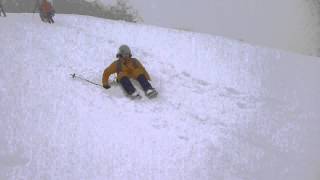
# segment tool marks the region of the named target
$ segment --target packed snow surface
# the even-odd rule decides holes
[[[107,180],[272,180],[320,180],[320,114],[319,110],[320,104],[320,59],[277,50],[258,47],[217,36],[173,30],[138,24],[112,21],[91,17],[72,15],[55,15],[56,23],[52,25],[40,22],[39,17],[29,14],[9,14],[8,18],[0,18],[0,119],[0,179],[9,180],[57,180]],[[129,100],[111,76],[110,82],[113,87],[108,90],[70,77],[71,72],[100,84],[103,70],[114,61],[117,48],[122,44],[127,44],[132,48],[133,56],[139,59],[150,73],[152,79],[151,83],[159,92],[159,96],[155,99],[150,100],[144,96],[141,100]],[[133,81],[138,90],[143,94],[137,82]]]

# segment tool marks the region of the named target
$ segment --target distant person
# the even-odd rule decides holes
[[[33,12],[35,13],[36,9],[40,10],[39,11],[39,14],[41,19],[43,22],[54,23],[53,16],[55,15],[55,11],[51,3],[47,0],[37,0],[37,2],[35,8]]]
[[[5,18],[6,16],[6,14],[4,10],[2,0],[0,0],[0,17],[2,13],[3,14]]]
[[[137,59],[132,57],[130,48],[126,45],[121,45],[116,56],[118,59],[110,65],[104,71],[102,79],[102,83],[104,88],[109,89],[110,87],[108,81],[110,75],[116,73],[117,75],[117,80],[125,91],[129,97],[134,98],[132,99],[141,97],[138,92],[135,88],[130,80],[132,78],[138,81],[145,93],[146,97],[152,98],[156,96],[157,92],[151,85],[149,81],[151,80],[149,75],[143,66]]]

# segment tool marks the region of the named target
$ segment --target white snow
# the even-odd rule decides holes
[[[23,179],[41,180],[50,179],[68,180],[72,179],[119,180],[221,180],[284,180],[318,180],[320,176],[320,140],[320,113],[319,58],[304,56],[278,50],[257,47],[221,37],[173,30],[144,25],[112,21],[91,17],[72,15],[55,15],[56,23],[52,25],[41,23],[39,17],[28,14],[9,14],[8,18],[0,18],[0,98],[0,179],[10,180]],[[151,75],[153,85],[160,93],[158,98],[151,100],[144,97],[141,101],[132,101],[125,97],[120,87],[113,82],[112,88],[108,90],[71,78],[69,74],[76,73],[93,81],[99,83],[104,69],[114,60],[117,49],[121,44],[127,44],[131,47],[135,57],[141,60]]]

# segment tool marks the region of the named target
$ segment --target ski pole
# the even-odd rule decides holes
[[[103,87],[103,86],[99,84],[94,82],[82,77],[77,75],[74,73],[72,74],[70,74],[73,79],[78,78],[79,79],[87,82],[97,86]]]

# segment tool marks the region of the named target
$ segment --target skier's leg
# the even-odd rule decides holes
[[[0,17],[2,13],[3,14],[5,18],[6,15],[1,5],[0,6]]]
[[[49,13],[51,15],[49,16],[52,23],[54,23],[53,17],[55,16],[55,11],[54,10]]]
[[[39,15],[41,19],[41,21],[45,22],[45,18],[43,13],[41,12],[40,11]]]
[[[46,13],[45,16],[46,21],[50,24],[51,24],[50,17],[49,13]]]
[[[1,8],[2,12],[4,16],[5,18],[6,16],[6,14],[3,8]]]
[[[120,79],[120,83],[123,88],[126,92],[126,93],[130,95],[136,91],[136,90],[130,80],[127,76],[125,76]]]
[[[150,89],[153,89],[151,85],[144,75],[142,74],[138,76],[137,79],[144,91],[146,91]]]
[[[50,14],[49,19],[51,22],[51,23],[55,23],[54,22],[53,18]]]
[[[142,73],[141,75],[139,75],[137,79],[144,91],[146,96],[149,98],[153,98],[157,96],[158,92],[153,88],[147,79]]]
[[[53,23],[51,21],[51,16],[49,12],[46,14],[46,17],[49,24]]]

